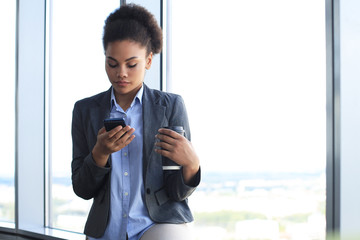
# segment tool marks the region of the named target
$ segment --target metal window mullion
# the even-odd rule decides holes
[[[340,228],[340,145],[340,66],[340,46],[339,11],[339,0],[326,0],[326,48],[327,58],[326,62],[327,68],[327,136],[327,169],[326,173],[327,177],[326,206],[326,230],[329,237],[339,232]]]
[[[15,179],[14,183],[15,191],[15,230],[18,229],[19,224],[18,199],[18,167],[18,121],[19,123],[18,114],[18,65],[19,59],[18,61],[19,51],[19,0],[17,0],[16,3],[16,29],[15,58]]]

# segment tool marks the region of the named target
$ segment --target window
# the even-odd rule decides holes
[[[0,2],[0,27],[2,35],[0,43],[0,64],[1,68],[0,75],[0,101],[2,116],[0,119],[0,126],[2,126],[2,136],[0,139],[0,151],[2,156],[0,160],[0,226],[14,226],[10,224],[15,222],[15,198],[14,183],[15,161],[15,41],[16,19],[16,1],[7,0]]]
[[[198,239],[325,239],[326,137],[325,14],[325,1],[276,1],[261,0],[257,1],[193,1],[187,5],[180,1],[171,1],[170,10],[171,36],[171,80],[168,84],[168,90],[182,95],[187,106],[192,132],[193,143],[202,161],[203,176],[202,183],[189,201],[195,216],[194,230]]]
[[[320,230],[324,223],[324,153],[322,128],[325,124],[322,116],[324,95],[323,70],[324,2],[328,13],[326,27],[333,29],[327,32],[327,65],[329,84],[334,88],[327,98],[331,109],[327,114],[334,136],[328,137],[329,145],[334,144],[328,167],[334,172],[327,175],[330,185],[337,185],[327,193],[327,217],[336,223],[327,225],[329,230],[338,229],[342,236],[351,236],[359,231],[356,224],[358,216],[356,211],[359,197],[353,190],[356,186],[356,157],[359,151],[356,144],[359,135],[357,103],[358,99],[357,64],[356,31],[358,24],[357,4],[352,1],[340,1],[290,1],[280,0],[268,2],[263,0],[256,1],[256,5],[250,1],[226,1],[228,9],[223,9],[219,2],[199,0],[185,6],[173,1],[162,1],[161,3],[172,3],[173,33],[173,66],[172,80],[168,84],[168,90],[182,94],[186,100],[190,117],[194,144],[203,161],[203,182],[190,201],[196,217],[195,230],[199,239],[226,239],[244,236],[250,238],[255,231],[244,232],[243,229],[251,229],[253,223],[245,219],[257,219],[255,223],[265,229],[269,236],[280,235],[284,239],[306,239],[312,234],[312,238],[324,239],[324,231]],[[0,65],[5,66],[1,70],[1,97],[3,135],[8,138],[0,146],[3,156],[0,160],[0,232],[18,233],[34,237],[45,234],[54,236],[55,231],[44,228],[44,218],[47,213],[44,208],[44,141],[43,137],[44,99],[44,1],[17,1],[3,0],[0,4],[0,27],[2,31]],[[212,126],[206,125],[207,121],[214,118],[223,125],[232,126],[231,130],[224,133],[215,131],[220,142],[239,131],[236,147],[240,157],[227,161],[237,154],[230,153],[228,145],[211,149],[213,142],[206,141],[206,136],[213,136]],[[220,97],[222,87],[219,83],[216,92],[210,86],[212,75],[218,79],[237,80],[232,86],[237,89],[238,98],[228,94],[236,105],[231,114],[224,111],[225,107],[217,105],[214,97]],[[257,212],[246,215],[254,202],[267,204],[272,207],[266,200],[297,199],[305,186],[309,186],[298,206],[298,214],[278,216],[274,215],[292,209],[296,205],[283,200],[281,207],[267,215]],[[69,177],[64,174],[70,170],[71,152],[62,166],[56,162],[51,166],[54,186],[59,178],[65,179],[63,194],[73,194],[67,189]],[[208,54],[217,52],[224,56],[226,52],[234,53],[239,64],[224,63],[227,57],[215,62]],[[247,209],[242,215],[224,210],[219,215],[218,204],[225,201],[228,206],[236,205]],[[210,27],[206,27],[211,13],[211,19],[220,19],[211,27],[217,31],[236,23],[226,34],[212,34],[208,37]],[[203,111],[204,104],[193,98],[195,90],[209,92],[210,98],[205,95],[200,99],[216,107]],[[52,120],[61,114],[47,111],[48,121],[47,133],[52,141],[51,129],[55,126]],[[62,214],[76,209],[70,207],[74,198],[62,199]],[[16,200],[14,204],[14,153],[17,153]],[[17,56],[15,61],[15,11],[18,12]],[[220,75],[215,66],[222,66],[231,73]],[[320,208],[313,205],[311,212],[303,210],[314,202],[319,203]],[[306,141],[294,140],[291,135],[300,137],[306,135]],[[46,146],[50,158],[54,155],[50,144]],[[228,19],[227,23],[215,28],[221,19]],[[54,92],[58,90],[57,85],[50,85],[46,86]],[[10,203],[10,211],[4,211],[4,202]],[[266,83],[257,77],[263,75],[261,71],[266,73]],[[280,81],[282,75],[289,75],[288,82]],[[202,199],[215,210],[199,204]],[[215,36],[224,37],[209,46]],[[205,113],[205,117],[198,115],[194,109],[198,106],[199,113]],[[290,164],[280,165],[286,156]],[[55,55],[49,54],[53,61],[50,69],[56,61]],[[52,93],[47,91],[48,100],[53,100]],[[89,2],[81,2],[87,7],[83,14],[88,11]],[[90,95],[90,91],[72,99]],[[56,4],[51,0],[47,0],[47,6]],[[228,13],[225,18],[219,16],[220,12]],[[76,3],[67,1],[69,5],[79,7]],[[61,45],[62,50],[67,51],[69,46]],[[53,41],[57,31],[49,35]],[[218,166],[215,161],[228,162]],[[265,154],[267,162],[259,160]],[[245,196],[252,200],[244,204]],[[57,208],[50,197],[53,210]],[[256,211],[264,205],[256,204]],[[16,83],[15,69],[19,70]],[[293,134],[281,132],[284,128]],[[209,148],[214,154],[205,154]],[[68,110],[64,110],[64,116],[68,117]],[[206,41],[201,41],[200,36],[206,37]],[[268,137],[272,134],[283,138]],[[60,215],[53,212],[53,219]],[[196,86],[200,78],[202,86]],[[280,98],[286,95],[286,103]],[[62,227],[51,222],[51,226]],[[100,88],[94,87],[94,94]],[[299,165],[296,159],[305,163]],[[285,53],[277,50],[288,49]],[[78,239],[83,239],[83,235],[79,234]],[[307,89],[301,84],[309,84]],[[258,99],[266,100],[259,104]],[[254,94],[246,97],[247,92]],[[52,194],[57,195],[54,187]],[[298,180],[289,181],[291,177]],[[220,221],[213,220],[219,216]]]
[[[72,112],[73,106],[76,101],[108,89],[110,85],[105,72],[104,61],[104,53],[102,45],[102,35],[104,22],[109,13],[119,7],[119,0],[105,1],[92,1],[52,0],[47,3],[50,4],[50,28],[49,43],[50,55],[48,97],[48,133],[49,139],[48,152],[51,174],[50,214],[49,225],[55,228],[78,232],[83,232],[91,201],[86,201],[76,196],[73,192],[71,181],[71,169],[72,151],[71,128]]]

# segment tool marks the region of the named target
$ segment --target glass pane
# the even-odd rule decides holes
[[[102,35],[104,22],[109,13],[120,6],[118,0],[105,1],[69,0],[52,0],[50,7],[50,51],[49,102],[49,120],[48,124],[49,142],[49,156],[51,163],[51,181],[52,185],[50,205],[50,226],[57,228],[79,232],[83,232],[83,230],[91,202],[83,200],[73,193],[71,182],[71,169],[72,151],[71,128],[72,112],[74,103],[78,100],[108,89],[110,85],[105,72],[104,61],[104,53],[102,45]]]
[[[230,0],[224,2],[204,0],[198,0],[185,5],[183,1],[172,1],[172,50],[172,76],[169,90],[182,95],[186,101],[192,132],[192,141],[202,161],[203,176],[201,185],[189,200],[195,216],[194,230],[197,239],[303,239],[325,239],[325,219],[326,111],[325,48],[325,5],[323,0],[271,0],[246,1]]]
[[[0,226],[8,227],[8,223],[14,223],[15,219],[15,201],[14,182],[15,160],[15,42],[16,20],[16,1],[8,0],[0,1],[0,29],[1,33],[0,48],[0,64],[1,68],[0,75],[0,105],[2,113],[0,120],[0,126],[2,126],[2,136],[0,139],[0,153],[1,151],[0,165]]]

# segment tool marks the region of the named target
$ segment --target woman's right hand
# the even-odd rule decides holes
[[[110,155],[111,154],[120,150],[129,144],[135,137],[135,135],[131,135],[135,132],[135,129],[128,126],[125,127],[119,126],[107,132],[104,127],[99,130],[97,137],[97,141],[92,151],[92,155],[94,160],[98,166],[103,167],[105,166]]]

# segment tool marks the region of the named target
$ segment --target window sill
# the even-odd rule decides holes
[[[85,240],[85,235],[83,234],[72,232],[57,229],[47,228],[36,228],[24,230],[15,230],[15,224],[7,223],[0,222],[0,239],[9,240],[26,240],[30,239],[35,240],[39,239],[40,240]]]

